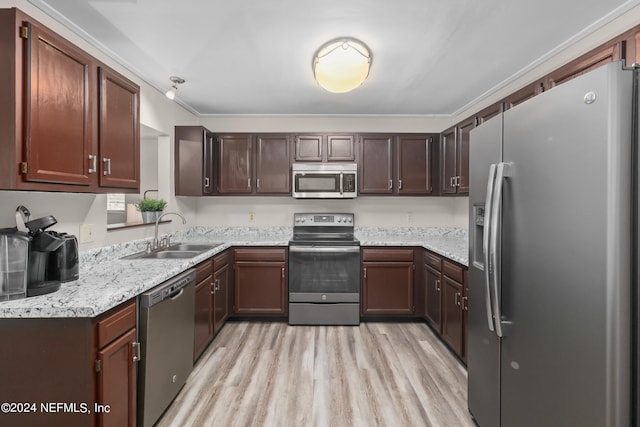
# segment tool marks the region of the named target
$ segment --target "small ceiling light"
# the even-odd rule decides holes
[[[166,97],[172,100],[175,98],[176,92],[178,89],[178,85],[181,84],[185,83],[185,80],[179,77],[175,76],[170,76],[170,80],[172,83],[172,88],[170,89],[165,93]]]
[[[371,62],[371,55],[369,49],[360,41],[350,38],[342,38],[325,43],[317,52],[314,58],[313,67],[315,78],[319,85],[327,91],[335,93],[341,93],[348,92],[358,87],[364,82],[368,75]]]

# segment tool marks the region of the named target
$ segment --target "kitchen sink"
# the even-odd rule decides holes
[[[197,255],[203,251],[170,250],[163,250],[161,251],[141,254],[138,258],[147,259],[186,259],[191,258]]]
[[[200,244],[180,243],[176,243],[168,247],[163,247],[148,251],[144,251],[123,257],[120,259],[189,259],[223,244],[224,243]]]
[[[203,244],[194,244],[182,243],[178,243],[172,245],[167,248],[167,251],[191,251],[200,252],[209,250],[221,245],[223,243]]]

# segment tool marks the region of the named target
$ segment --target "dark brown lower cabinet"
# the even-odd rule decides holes
[[[214,257],[213,263],[214,267],[212,301],[212,331],[213,335],[217,334],[229,317],[231,304],[230,299],[231,269],[229,262],[230,254],[228,250]]]
[[[136,341],[136,307],[134,298],[96,318],[52,318],[0,319],[0,335],[9,345],[0,346],[0,376],[2,383],[0,390],[0,402],[30,403],[35,404],[28,414],[24,411],[1,414],[0,425],[33,426],[136,426],[136,394],[137,358],[139,345]]]
[[[105,410],[98,413],[98,425],[103,426],[136,426],[136,366],[133,360],[135,356],[134,347],[136,340],[136,329],[133,328],[98,352],[98,360],[101,366],[98,381],[98,397],[97,404],[104,405]]]
[[[195,313],[194,338],[194,361],[199,358],[229,317],[230,309],[230,294],[229,290],[231,273],[229,262],[231,252],[227,250],[196,266]]]
[[[213,279],[213,267],[212,260],[208,260],[196,265],[196,272],[195,304],[194,345],[194,362],[201,355],[213,337],[212,311]]]
[[[458,356],[465,360],[466,344],[466,321],[467,299],[465,289],[467,269],[461,266],[428,251],[424,251],[425,306],[425,319]]]
[[[235,284],[234,315],[284,316],[288,314],[287,277],[287,249],[280,248],[235,248],[234,253]]]
[[[365,316],[380,315],[413,315],[415,311],[414,296],[414,252],[412,248],[364,248],[362,254],[361,314]]]
[[[424,250],[424,269],[425,291],[425,317],[427,321],[438,333],[442,333],[442,276],[441,272],[442,266],[442,258],[439,256]]]
[[[442,337],[458,355],[462,356],[463,352],[463,312],[462,307],[463,285],[444,275],[442,282],[443,294],[443,310]]]

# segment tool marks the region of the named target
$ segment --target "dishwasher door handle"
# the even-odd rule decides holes
[[[173,294],[169,295],[169,297],[171,300],[175,300],[181,297],[184,292],[184,288],[181,288],[181,289]]]

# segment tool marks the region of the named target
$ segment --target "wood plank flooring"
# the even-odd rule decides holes
[[[467,410],[466,369],[451,354],[426,325],[421,323],[380,323],[364,322],[357,326],[290,326],[283,322],[232,322],[227,323],[197,363],[185,386],[159,422],[157,426],[329,426],[333,427],[352,426],[475,426]]]

